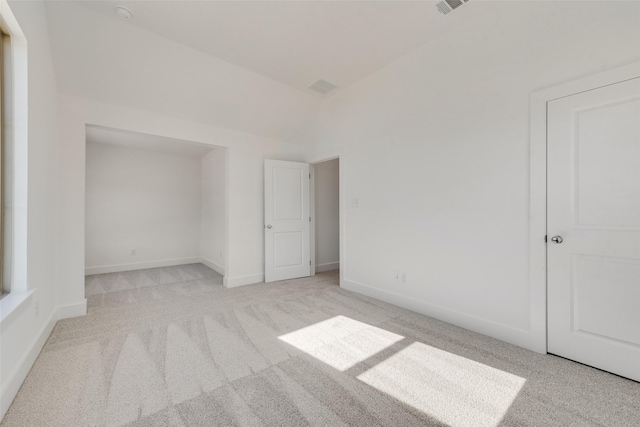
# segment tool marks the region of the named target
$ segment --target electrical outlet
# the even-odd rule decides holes
[[[136,256],[137,254],[137,248],[136,250],[135,248],[131,250],[131,254],[129,255],[133,256]]]
[[[393,274],[394,276],[394,280],[400,283],[405,284],[406,284],[406,272],[402,271],[394,270]]]

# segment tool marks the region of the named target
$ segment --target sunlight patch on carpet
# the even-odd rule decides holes
[[[526,379],[472,360],[367,324],[344,316],[338,316],[283,335],[278,338],[342,372],[347,371],[361,381],[395,399],[420,411],[450,426],[494,427],[499,425],[525,383]]]
[[[388,348],[405,337],[344,316],[336,316],[332,318],[278,337],[283,341],[316,358],[338,370],[344,371]]]
[[[356,377],[369,385],[451,426],[497,426],[501,421],[527,380],[509,373],[419,342],[415,342]]]

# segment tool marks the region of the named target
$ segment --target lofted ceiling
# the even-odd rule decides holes
[[[124,6],[134,13],[131,24],[163,36],[298,89],[305,89],[320,78],[342,88],[346,87],[444,32],[463,14],[470,13],[472,2],[445,17],[436,10],[435,1],[194,1],[183,0],[162,1],[82,1],[84,5],[112,19],[119,19],[114,10],[116,5]]]
[[[58,84],[62,91],[106,103],[151,111],[289,142],[301,142],[322,101],[414,49],[451,33],[452,29],[486,13],[487,2],[473,1],[444,17],[435,8],[435,1],[136,1],[47,1],[47,11]],[[320,78],[336,85],[338,89],[324,96],[306,88]],[[131,20],[122,19],[115,11],[116,4],[126,7],[135,14]]]

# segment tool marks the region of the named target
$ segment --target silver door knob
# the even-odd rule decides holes
[[[557,235],[551,238],[551,241],[557,244],[559,244],[563,242],[563,238],[561,236]]]
[[[266,226],[267,229],[271,229],[272,227],[273,226],[269,224],[267,225]]]

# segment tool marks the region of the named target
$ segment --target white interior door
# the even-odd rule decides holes
[[[309,164],[294,162],[274,160],[265,160],[265,281],[269,282],[294,278],[310,276],[311,267],[310,262],[310,226],[309,193],[310,187]]]
[[[549,102],[548,107],[548,310],[548,351],[640,382],[640,77]]]

